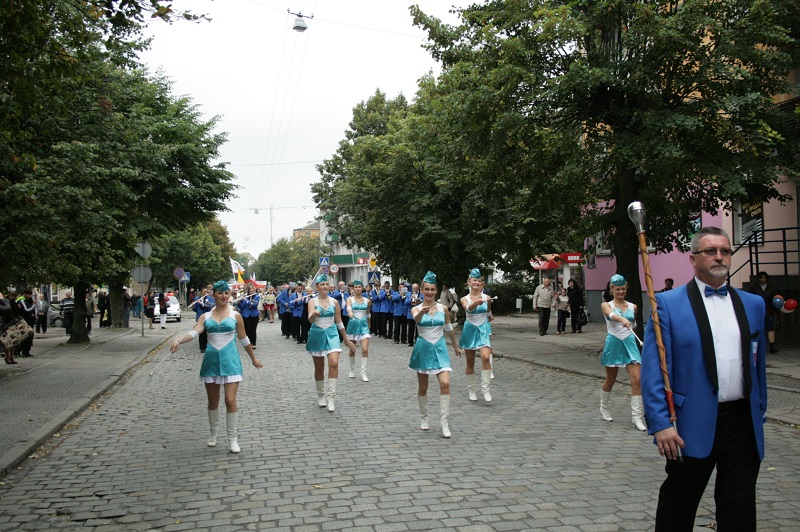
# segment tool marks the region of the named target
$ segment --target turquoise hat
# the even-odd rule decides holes
[[[353,286],[363,286],[363,284],[361,280],[354,280],[352,283]]]
[[[623,276],[619,274],[616,274],[611,277],[610,281],[613,286],[624,286],[627,282]]]
[[[474,278],[478,279],[482,278],[482,276],[478,268],[474,268],[470,270],[469,274],[469,278]]]
[[[423,278],[422,281],[426,283],[432,284],[436,284],[437,280],[436,274],[430,271],[428,271]]]
[[[323,283],[328,281],[329,279],[327,275],[323,273],[324,274],[320,274],[315,280],[315,284],[318,284]]]
[[[223,280],[219,280],[213,284],[213,291],[216,292],[223,292],[230,291],[230,287],[227,282]]]

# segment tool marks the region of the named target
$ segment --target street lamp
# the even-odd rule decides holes
[[[300,33],[304,32],[308,27],[304,19],[306,18],[313,19],[313,14],[310,17],[302,15],[302,12],[294,13],[287,9],[287,13],[294,15],[297,17],[294,22],[292,29]]]

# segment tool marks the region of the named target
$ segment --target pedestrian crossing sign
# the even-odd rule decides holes
[[[379,272],[374,271],[369,273],[368,278],[368,284],[374,284],[372,285],[379,284],[380,282],[380,278],[381,276]]]
[[[326,267],[330,265],[330,258],[326,256],[324,257],[320,257],[319,260],[319,265],[322,267]]]

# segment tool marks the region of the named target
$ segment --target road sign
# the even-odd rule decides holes
[[[183,276],[180,280],[180,282],[189,282],[190,280],[190,272],[186,271],[185,271]]]
[[[319,265],[323,267],[326,267],[330,265],[330,257],[324,256],[326,257],[320,257],[319,260]]]
[[[336,264],[331,264],[329,268],[331,273],[336,274],[339,270],[339,266]]]
[[[368,284],[379,284],[381,276],[380,272],[379,272],[374,271],[369,273],[368,278]]]
[[[152,269],[148,266],[143,265],[139,265],[134,268],[132,272],[132,276],[135,282],[140,283],[146,283],[151,279],[152,275]]]
[[[369,266],[373,268],[377,265],[377,262],[375,257],[373,255],[369,260]]]
[[[144,259],[146,259],[150,257],[152,253],[152,246],[147,242],[138,242],[135,247],[136,252]]]
[[[174,270],[173,273],[176,279],[180,280],[184,275],[185,273],[183,269],[179,267]]]

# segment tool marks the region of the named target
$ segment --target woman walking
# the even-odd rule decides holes
[[[580,322],[580,312],[585,305],[582,287],[576,283],[575,279],[570,279],[568,282],[567,294],[569,299],[569,305],[571,317],[571,327],[572,333],[582,333],[582,326]]]
[[[367,368],[368,364],[371,317],[370,310],[371,301],[363,297],[364,288],[362,283],[359,279],[353,282],[353,295],[346,300],[350,319],[346,328],[347,338],[355,344],[360,343],[362,356],[361,361],[361,376],[363,382],[368,382]],[[355,378],[355,351],[351,351],[349,358],[349,378]]]
[[[349,349],[354,354],[357,346],[346,337],[341,317],[341,311],[336,300],[328,297],[330,287],[327,275],[323,274],[316,278],[317,296],[308,300],[308,318],[311,323],[306,349],[311,356],[314,364],[314,375],[319,407],[327,407],[328,412],[334,412],[338,373],[339,356],[342,350],[340,344],[340,336]],[[324,378],[325,360],[326,356],[328,360],[328,382],[327,399],[325,393]]]
[[[415,320],[419,336],[414,346],[408,368],[417,373],[418,381],[418,400],[422,430],[428,430],[427,395],[429,375],[436,375],[440,389],[440,423],[443,437],[451,438],[448,421],[450,398],[450,374],[452,370],[444,335],[448,334],[456,356],[461,356],[461,352],[456,340],[451,322],[449,309],[436,302],[437,289],[435,273],[428,271],[424,277],[422,283],[423,302],[411,310]]]
[[[610,280],[610,290],[613,297],[611,301],[602,303],[601,308],[606,320],[608,332],[603,353],[600,362],[605,366],[606,378],[602,385],[600,410],[603,421],[614,421],[609,411],[611,392],[620,367],[625,367],[629,375],[631,386],[631,399],[632,421],[636,429],[643,431],[647,429],[644,418],[640,377],[641,369],[641,356],[632,330],[635,325],[636,306],[625,300],[628,285],[623,276],[616,274]]]
[[[243,369],[238,349],[235,343],[237,338],[250,357],[253,366],[260,369],[264,366],[256,357],[246,333],[241,315],[229,306],[231,292],[227,282],[220,280],[213,285],[214,308],[202,316],[191,331],[172,344],[171,352],[176,352],[181,344],[192,341],[202,333],[207,331],[209,344],[204,355],[200,373],[201,382],[205,385],[208,402],[208,417],[210,425],[210,434],[207,444],[210,448],[216,446],[219,423],[219,410],[220,388],[224,387],[226,414],[226,428],[230,453],[239,453],[241,449],[238,443],[238,414],[237,395],[239,384],[242,380]]]
[[[467,283],[470,292],[461,298],[460,302],[466,313],[466,319],[458,345],[463,349],[466,356],[466,374],[470,401],[477,401],[476,388],[475,361],[476,353],[479,353],[481,364],[481,389],[486,402],[492,402],[490,390],[491,374],[491,329],[489,323],[492,319],[491,306],[491,298],[482,292],[484,284],[482,275],[477,267],[470,271]]]

